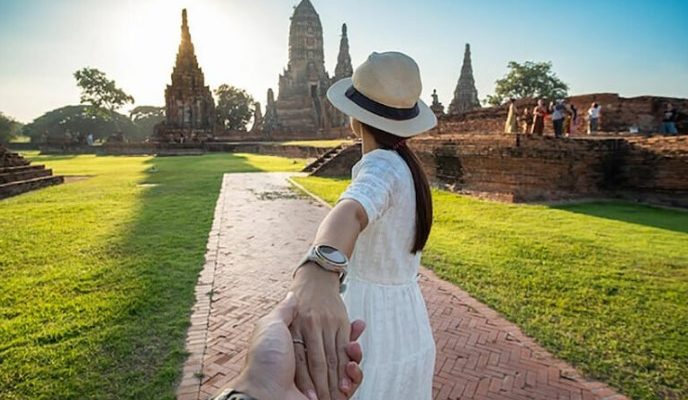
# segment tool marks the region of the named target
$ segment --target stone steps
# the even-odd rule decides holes
[[[33,170],[38,170],[46,168],[42,165],[21,165],[23,166],[4,167],[0,167],[0,174],[12,173],[17,172],[23,172]]]
[[[3,184],[21,181],[30,180],[36,178],[48,176],[52,176],[52,170],[43,168],[35,168],[33,169],[29,169],[22,171],[11,172],[5,173],[0,173],[0,184]]]
[[[30,191],[46,187],[63,183],[65,179],[61,176],[42,176],[42,177],[2,184],[0,184],[0,199],[18,195]]]
[[[33,190],[62,183],[64,182],[63,176],[52,176],[52,169],[47,169],[42,165],[37,165],[33,166],[19,154],[12,152],[0,145],[0,199],[3,199]]]
[[[302,171],[308,173],[313,173],[319,169],[320,167],[336,157],[340,153],[348,146],[342,144],[331,149],[324,154],[313,162],[306,166]]]

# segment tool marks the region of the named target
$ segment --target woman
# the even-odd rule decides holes
[[[528,107],[524,107],[524,109],[523,114],[521,119],[522,123],[522,133],[528,135],[532,134],[531,133],[532,115]]]
[[[545,122],[545,118],[548,112],[548,110],[544,103],[543,99],[539,99],[537,105],[533,111],[533,117],[532,134],[543,135],[544,131]]]
[[[359,340],[365,358],[362,367],[365,378],[354,398],[370,400],[410,398],[431,400],[435,346],[424,301],[417,282],[421,254],[429,235],[432,222],[431,192],[419,161],[406,144],[406,139],[432,129],[437,123],[435,115],[419,98],[422,90],[419,69],[414,60],[400,52],[373,53],[355,72],[353,77],[339,81],[328,90],[328,98],[335,107],[351,117],[352,130],[362,141],[363,158],[352,168],[353,180],[336,205],[320,225],[311,250],[302,265],[297,267],[292,288],[299,303],[292,329],[297,366],[296,384],[311,399],[343,399],[352,385],[346,380],[345,367],[348,360],[344,351],[349,338],[349,319],[366,321],[366,333]]]
[[[505,125],[505,133],[510,134],[514,133],[518,133],[517,122],[517,116],[518,110],[515,103],[515,99],[511,98],[509,102],[507,119]]]

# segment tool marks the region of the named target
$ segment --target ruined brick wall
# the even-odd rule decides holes
[[[520,202],[549,201],[591,197],[618,197],[688,207],[688,141],[683,137],[574,139],[557,139],[550,137],[527,137],[519,135],[478,135],[465,134],[445,137],[427,136],[412,140],[411,145],[423,163],[425,171],[433,182],[450,190],[506,201]]]
[[[688,206],[688,137],[662,137],[644,138],[640,137],[630,138],[625,141],[624,155],[618,168],[619,176],[619,184],[618,191],[625,197],[633,198],[644,201],[684,207]]]
[[[612,93],[600,93],[568,97],[567,102],[576,106],[581,117],[579,132],[584,132],[587,111],[594,101],[602,105],[602,115],[600,131],[605,132],[628,132],[631,126],[637,126],[641,132],[658,132],[660,127],[662,114],[668,101],[679,111],[678,129],[680,133],[688,133],[688,99],[669,98],[645,96],[630,98],[624,98]],[[507,107],[505,106],[485,108],[469,112],[459,116],[446,116],[441,118],[438,126],[432,133],[437,134],[482,133],[503,133],[507,114]],[[521,112],[524,108],[532,108],[536,105],[536,101],[532,99],[522,99],[515,102]],[[546,122],[545,133],[552,133],[553,129],[549,117]]]

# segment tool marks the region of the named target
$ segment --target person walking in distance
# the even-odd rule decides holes
[[[588,132],[587,130],[588,135],[592,134],[597,132],[599,126],[599,122],[601,117],[601,107],[597,102],[593,103],[588,111]]]

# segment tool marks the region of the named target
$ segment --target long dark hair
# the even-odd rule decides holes
[[[374,138],[380,148],[388,150],[393,150],[397,152],[407,164],[411,172],[414,182],[416,202],[416,229],[415,242],[411,251],[413,253],[423,250],[427,242],[432,227],[433,215],[432,197],[428,180],[422,168],[419,160],[412,150],[406,145],[405,138],[400,137],[371,126],[361,123],[361,124]]]

